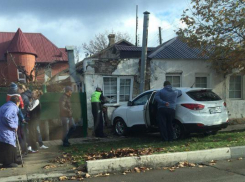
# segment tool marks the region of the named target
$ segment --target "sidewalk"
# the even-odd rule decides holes
[[[33,154],[28,154],[24,159],[24,169],[20,165],[18,168],[8,169],[0,169],[0,181],[25,181],[34,179],[38,179],[42,178],[43,179],[64,176],[71,176],[75,175],[74,170],[73,171],[74,166],[70,164],[54,164],[49,161],[54,159],[62,154],[59,148],[63,142],[60,140],[54,140],[52,141],[44,141],[44,145],[49,146],[49,149],[43,149],[39,150],[39,153]],[[119,140],[125,137],[101,138],[90,137],[84,138],[75,138],[69,140],[71,144],[95,143],[100,142],[110,142]],[[241,124],[239,125],[231,125],[220,131],[223,132],[230,131],[245,130],[245,124]],[[110,163],[114,160],[113,164],[115,160],[120,161],[120,165],[122,164],[121,161],[125,162],[129,160],[122,159],[111,159],[106,161]],[[92,165],[98,166],[98,163],[101,163],[101,159],[97,161],[90,161],[88,165]],[[93,173],[90,168],[88,170],[91,174]],[[231,152],[228,157],[226,153],[226,158],[231,156]],[[103,167],[105,164],[106,160],[104,160]],[[237,155],[240,155],[240,149]],[[48,165],[47,169],[43,168]],[[139,159],[134,159],[135,162]],[[207,156],[203,156],[204,159]],[[157,158],[156,161],[160,161]],[[234,149],[229,149],[231,151]],[[225,151],[224,154],[225,156]]]

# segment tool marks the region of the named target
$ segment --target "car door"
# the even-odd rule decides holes
[[[127,113],[126,111],[127,119],[127,126],[130,127],[136,125],[145,125],[145,120],[144,107],[150,97],[152,93],[153,92],[148,92],[146,93],[141,95],[132,101],[132,106],[128,106]]]
[[[144,118],[145,124],[148,128],[149,127],[152,125],[151,120],[152,116],[151,118],[152,111],[153,107],[152,109],[154,103],[155,95],[156,91],[153,91],[150,96],[147,102],[144,107]]]

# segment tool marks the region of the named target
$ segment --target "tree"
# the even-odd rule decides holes
[[[91,55],[95,54],[108,47],[109,43],[108,36],[110,34],[109,31],[106,30],[104,33],[100,33],[95,35],[94,39],[90,40],[88,44],[83,42],[82,47],[85,51],[86,56],[87,55]],[[128,40],[126,41],[131,41],[131,38],[129,34],[124,32],[119,32],[119,31],[115,33],[112,31],[111,35],[112,34],[115,34],[115,42],[119,41],[123,39]]]
[[[235,70],[236,72],[245,73],[245,0],[192,0],[190,4],[191,8],[184,11],[181,18],[182,22],[186,24],[186,28],[180,28],[177,32],[178,35],[188,42],[188,44],[195,47],[199,47],[202,51],[202,54],[208,55],[211,62],[213,66],[217,72],[227,74],[231,73]]]

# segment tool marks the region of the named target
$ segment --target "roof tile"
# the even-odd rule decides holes
[[[21,33],[25,36],[21,36],[22,38],[24,37],[27,39],[24,41],[28,41],[33,49],[32,51],[30,47],[29,46],[29,50],[25,53],[30,53],[34,54],[33,50],[35,51],[35,55],[37,55],[36,62],[41,63],[50,63],[56,61],[68,61],[68,57],[66,52],[64,48],[59,48],[53,44],[53,43],[40,33]],[[11,43],[12,43],[15,36],[15,33],[11,32],[0,32],[0,60],[5,60],[5,55],[7,51],[11,50],[11,52],[16,52],[13,50],[16,50],[16,46],[14,44],[12,47]],[[21,46],[17,46],[18,48],[18,52],[26,52],[24,51],[23,51]],[[19,28],[17,32],[20,30],[21,31]]]

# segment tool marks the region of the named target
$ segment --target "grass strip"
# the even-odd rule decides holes
[[[71,154],[76,161],[78,161],[78,165],[85,164],[86,158],[87,156],[91,156],[105,153],[114,150],[128,148],[136,150],[142,150],[151,148],[154,153],[163,153],[176,152],[191,151],[216,148],[237,146],[241,146],[245,145],[245,131],[241,131],[239,132],[220,132],[215,135],[203,136],[205,135],[192,135],[186,139],[180,140],[175,141],[171,143],[167,142],[162,142],[159,134],[136,134],[126,138],[111,142],[100,142],[88,143],[73,145],[68,148],[61,148],[62,151]],[[160,152],[156,152],[158,148],[161,149]]]

